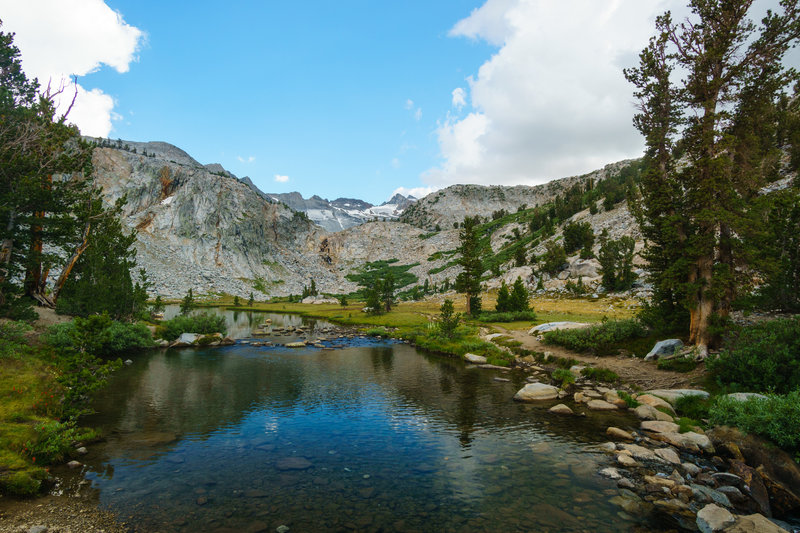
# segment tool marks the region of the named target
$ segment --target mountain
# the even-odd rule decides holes
[[[314,195],[306,200],[299,192],[281,193],[264,193],[248,178],[243,178],[243,182],[247,184],[262,197],[277,202],[281,202],[293,209],[305,213],[310,220],[329,231],[334,232],[350,228],[370,220],[381,219],[391,220],[399,218],[405,208],[417,200],[413,196],[407,197],[397,193],[389,201],[377,206],[359,199],[341,198],[331,201]]]
[[[422,240],[420,229],[396,222],[361,223],[344,231],[331,233],[312,222],[306,214],[257,190],[247,178],[240,180],[219,165],[203,165],[178,148],[162,142],[140,143],[128,141],[118,145],[95,148],[93,159],[95,183],[102,188],[105,202],[110,205],[123,196],[128,199],[123,211],[123,223],[137,234],[137,261],[154,284],[150,293],[172,298],[182,297],[190,287],[198,294],[226,293],[247,297],[252,290],[258,297],[297,294],[313,279],[321,291],[333,293],[350,292],[358,286],[346,278],[371,261],[397,261],[402,258],[402,264],[414,264],[410,271],[421,279],[431,270],[444,265],[445,259],[434,255],[437,250],[454,248],[456,232]],[[397,203],[360,209],[359,201],[339,199],[342,213],[350,202],[354,212],[383,209],[387,217],[397,209]],[[323,208],[331,204],[317,196],[304,201],[297,192],[283,199]],[[435,274],[434,280],[453,275],[451,268]]]
[[[583,175],[557,179],[541,185],[533,186],[520,185],[516,186],[454,185],[430,194],[409,206],[402,213],[399,220],[429,231],[454,227],[454,224],[462,222],[465,216],[478,216],[486,218],[498,211],[516,212],[521,206],[533,207],[547,203],[577,183],[592,181],[596,183],[618,173],[622,168],[630,164],[630,159],[607,165],[602,169]]]

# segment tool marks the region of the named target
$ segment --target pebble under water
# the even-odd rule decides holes
[[[606,414],[580,418],[548,414],[546,407],[517,404],[510,399],[525,381],[522,375],[468,367],[458,360],[425,354],[408,345],[391,341],[356,338],[334,341],[341,349],[258,347],[242,344],[222,348],[158,350],[138,356],[133,364],[120,370],[97,401],[97,412],[86,423],[101,428],[107,439],[90,447],[83,473],[91,485],[65,482],[64,490],[95,497],[138,531],[181,532],[259,532],[286,526],[292,531],[630,531],[647,526],[608,501],[619,493],[614,484],[596,474],[610,459],[594,446],[605,440]],[[301,320],[274,314],[274,324]],[[495,381],[500,374],[512,381]]]

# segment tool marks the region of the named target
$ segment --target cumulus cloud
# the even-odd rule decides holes
[[[463,88],[459,87],[452,91],[452,106],[459,110],[466,105],[466,92]]]
[[[287,175],[282,175],[276,174],[274,177],[274,181],[280,183],[285,183],[289,181],[289,176]]]
[[[49,85],[54,89],[67,86],[58,101],[59,112],[65,112],[76,89],[70,86],[72,76],[82,76],[96,71],[105,65],[121,73],[128,72],[144,39],[142,30],[126,23],[121,14],[113,10],[101,0],[0,0],[0,8],[5,32],[16,32],[15,43],[21,51],[23,68],[28,76],[38,78],[43,88]],[[112,121],[119,117],[114,111],[114,99],[98,88],[86,89],[78,83],[76,101],[68,119],[79,126],[83,134],[94,136],[107,136],[111,131]]]
[[[594,0],[489,0],[458,23],[450,31],[451,36],[487,41],[500,49],[467,80],[471,99],[469,113],[459,118],[449,116],[440,122],[436,131],[442,159],[442,164],[422,174],[423,182],[442,187],[454,183],[534,184],[565,176],[583,173],[620,159],[639,156],[643,147],[642,139],[631,123],[634,111],[632,89],[623,77],[622,68],[637,64],[637,55],[652,34],[654,16],[669,6],[666,0],[615,0],[607,3]],[[467,105],[466,91],[455,89],[452,94],[452,104],[457,109]]]
[[[429,186],[427,187],[416,187],[412,188],[400,187],[397,188],[393,191],[391,197],[397,194],[401,194],[407,197],[412,196],[418,199],[420,199],[429,194],[439,189],[438,187]]]
[[[252,163],[256,160],[256,156],[251,156],[247,157],[237,156],[237,160],[242,163]]]

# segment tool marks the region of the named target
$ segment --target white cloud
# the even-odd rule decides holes
[[[463,88],[459,87],[452,91],[452,106],[459,110],[466,105],[466,92]]]
[[[414,108],[414,104],[413,100],[409,99],[408,98],[405,104],[405,108],[406,110],[410,110]]]
[[[241,156],[237,156],[237,160],[242,163],[248,163],[246,164],[252,163],[256,160],[255,156],[250,156],[246,158]]]
[[[284,183],[288,182],[290,178],[289,177],[288,175],[282,175],[276,174],[274,177],[274,181],[280,183]]]
[[[668,6],[665,0],[616,0],[608,2],[593,0],[488,0],[484,5],[456,24],[450,32],[451,36],[484,40],[499,47],[498,51],[479,68],[478,74],[468,79],[471,102],[470,112],[462,118],[447,117],[436,129],[443,163],[423,174],[423,182],[443,187],[455,183],[534,184],[565,176],[583,173],[613,161],[642,154],[643,141],[631,123],[634,112],[632,88],[623,78],[622,68],[637,64],[637,56],[653,32],[653,18]],[[452,94],[453,107],[466,106],[466,93],[455,89]]]
[[[416,121],[417,121],[421,120],[422,116],[422,112],[421,108],[417,108],[414,114],[414,117]]]
[[[401,166],[401,163],[399,159],[397,158],[393,158],[390,163],[392,167],[393,168],[397,169],[398,168]]]
[[[96,71],[106,65],[121,73],[128,71],[144,38],[141,30],[126,23],[121,14],[113,10],[101,0],[0,0],[0,11],[4,25],[3,30],[16,33],[15,42],[21,52],[23,68],[28,76],[38,78],[43,88],[50,84],[53,89],[69,84],[72,75],[82,76]],[[78,84],[78,95],[68,120],[78,125],[84,135],[107,136],[112,129],[112,120],[116,119],[113,98],[98,88],[87,89]],[[65,112],[72,98],[74,88],[68,86],[59,99],[59,112]]]
[[[399,187],[394,190],[391,195],[392,197],[396,194],[401,194],[407,197],[409,196],[413,196],[418,199],[420,199],[429,194],[439,189],[440,188],[430,186],[428,187],[417,187],[413,188]]]

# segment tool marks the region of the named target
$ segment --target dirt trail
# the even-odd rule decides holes
[[[544,344],[526,331],[514,330],[505,330],[495,327],[501,332],[521,342],[523,348],[540,352],[548,351],[559,357],[570,358],[589,363],[593,366],[609,369],[619,375],[622,381],[638,386],[645,390],[651,389],[672,388],[693,388],[693,384],[699,381],[705,367],[701,365],[693,371],[688,373],[681,373],[657,369],[655,363],[647,362],[637,358],[624,355],[601,357],[574,352],[556,345]]]

